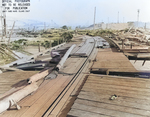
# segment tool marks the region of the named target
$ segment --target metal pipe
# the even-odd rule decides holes
[[[34,75],[28,79],[28,83],[30,83],[30,84],[37,81],[42,78],[43,78],[49,74],[50,69],[46,70],[42,72],[38,73]],[[73,49],[76,45],[75,44],[71,46],[63,57],[59,63],[56,67],[57,71],[58,70],[61,68],[68,57]]]
[[[71,46],[63,57],[59,63],[56,67],[58,70],[62,67],[66,60],[70,54],[72,50],[73,50],[76,45],[75,44]]]

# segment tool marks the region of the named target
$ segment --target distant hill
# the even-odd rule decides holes
[[[24,28],[28,29],[26,28],[33,29],[34,27],[39,30],[40,29],[42,29],[47,28],[45,29],[50,28],[57,28],[61,27],[52,20],[49,22],[44,22],[36,20],[33,20],[27,19],[25,20],[21,20],[15,21],[15,27],[16,29],[20,28]],[[11,28],[13,24],[14,21],[7,21],[7,25],[10,26],[7,28]]]

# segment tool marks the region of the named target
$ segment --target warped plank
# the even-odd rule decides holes
[[[98,91],[100,90],[87,90],[89,91],[85,90],[81,90],[80,95],[84,95],[91,96],[92,95],[96,97],[100,97],[104,99],[107,98],[105,99],[110,99],[111,96],[115,94],[116,95],[119,97],[117,99],[120,101],[126,101],[128,103],[132,102],[135,103],[145,105],[150,106],[150,103],[148,99],[139,98],[135,97],[131,96],[133,97],[129,97],[127,94],[121,95],[122,94],[117,95],[119,94],[115,92],[111,92],[106,90],[101,91],[103,90]]]
[[[79,99],[83,99],[92,101],[96,101],[102,103],[112,104],[115,105],[128,107],[132,108],[139,109],[147,111],[149,111],[150,106],[146,105],[138,104],[133,102],[129,102],[122,100],[124,101],[114,100],[113,101],[108,99],[111,97],[109,96],[106,98],[101,98],[100,96],[96,96],[94,97],[90,95],[79,95],[78,97]]]
[[[127,81],[121,81],[123,82],[119,81],[115,80],[116,79],[108,80],[100,80],[102,81],[98,80],[95,80],[95,81],[91,79],[86,80],[90,83],[94,83],[105,84],[112,85],[125,86],[132,87],[141,88],[145,88],[149,89],[150,87],[149,83],[143,83],[137,82],[129,81],[125,82]]]
[[[102,108],[91,106],[82,104],[74,103],[75,104],[71,107],[74,109],[76,109],[90,112],[100,114],[109,116],[122,117],[128,117],[126,116],[131,117],[129,116],[136,117],[142,117],[142,116],[135,114],[134,114],[123,112],[112,110],[110,110]]]
[[[78,99],[74,102],[77,103],[87,105],[95,107],[104,108],[104,109],[113,110],[121,112],[124,112],[134,114],[146,116],[149,116],[150,115],[150,111],[147,111],[133,108],[122,106],[115,105],[111,104],[104,103],[92,101],[86,100]]]
[[[97,113],[88,112],[83,110],[74,109],[70,109],[72,110],[68,113],[67,117],[110,117],[106,115],[102,115]]]
[[[63,90],[64,86],[65,86],[67,85],[68,81],[68,76],[65,77],[61,78],[61,80],[58,80],[60,81],[56,83],[53,88],[51,88],[47,91],[33,104],[22,116],[23,117],[33,117],[38,111],[42,111],[43,114],[45,111],[46,111],[45,108],[42,107],[47,107],[46,109],[50,106],[55,99],[56,99],[59,94]],[[54,95],[54,98],[50,104],[49,102]],[[47,106],[44,105],[48,105],[48,107]],[[63,84],[65,83],[65,85]]]

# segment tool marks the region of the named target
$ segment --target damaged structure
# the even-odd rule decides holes
[[[130,60],[138,61],[141,60],[144,62],[140,65],[143,67],[150,58],[149,32],[146,32],[141,29],[129,29],[127,30],[122,30],[102,37],[98,36],[93,37],[84,35],[74,37],[71,42],[61,44],[56,47],[51,48],[37,54],[29,57],[28,60],[21,59],[10,64],[11,67],[7,68],[5,72],[0,68],[4,73],[0,74],[0,84],[6,83],[5,85],[1,85],[1,88],[6,88],[5,92],[0,91],[0,116],[5,117],[5,116],[24,117],[34,117],[32,116],[41,117],[49,117],[56,116],[63,117],[67,116],[69,117],[78,116],[82,117],[103,116],[115,116],[120,117],[131,116],[135,117],[150,116],[150,110],[149,99],[150,91],[149,93],[150,71],[139,71]],[[8,81],[12,81],[11,76],[14,72],[14,80],[13,84],[8,83]],[[19,74],[20,79],[15,81],[15,77],[18,77]],[[8,72],[9,68],[13,70]],[[10,76],[6,78],[6,74]]]

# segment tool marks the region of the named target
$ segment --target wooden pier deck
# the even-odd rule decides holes
[[[28,78],[37,73],[37,71],[23,71],[20,70],[16,71],[12,71],[6,72],[2,74],[0,74],[0,98],[5,96],[6,95],[10,92],[17,89],[18,87],[18,89],[27,85],[27,80],[26,82],[27,78]]]
[[[141,78],[129,77],[114,76],[106,75],[91,74],[86,76],[86,81],[81,89],[81,90],[71,109],[67,115],[67,117],[72,117],[76,116],[81,117],[105,117],[109,116],[120,117],[137,117],[150,116],[150,89],[149,84],[150,86],[150,80]],[[96,62],[93,63],[92,69],[104,68],[109,69],[113,71],[136,71],[136,70],[132,65],[128,59],[123,55],[123,53],[116,52],[116,50],[112,49],[108,48],[110,49],[99,49],[99,51],[96,58]]]
[[[56,79],[41,80],[44,81],[40,84],[38,89],[32,94],[21,100],[18,104],[21,108],[20,110],[16,110],[14,107],[0,114],[0,117],[42,117],[40,116],[47,117],[66,117],[64,116],[72,117],[76,116],[83,117],[105,117],[109,116],[122,117],[141,117],[150,115],[150,97],[149,99],[150,93],[150,80],[148,79],[132,77],[112,76],[108,75],[92,74],[89,71],[92,69],[107,69],[112,71],[121,72],[135,72],[137,71],[130,62],[124,54],[116,51],[118,50],[111,48],[101,49],[93,48],[93,49],[89,56],[84,57],[78,56],[70,56],[67,60],[64,65],[60,70]],[[109,99],[115,95],[115,99]],[[75,49],[77,50],[80,48],[78,47]],[[91,38],[90,36],[85,38]]]
[[[124,57],[126,56],[122,53],[120,52],[116,52],[118,51],[114,48],[109,48],[107,49],[99,49],[96,59],[96,62],[94,62],[94,66],[93,64],[92,69],[103,68],[108,69],[112,71],[122,71],[126,72],[129,71],[133,71],[133,72],[137,71],[134,67],[130,62],[127,57]]]
[[[44,117],[51,116],[57,116],[67,101],[70,95],[78,84],[81,79],[80,78],[85,74],[81,73],[83,69],[84,67],[86,70],[90,67],[89,64],[93,65],[92,64],[92,62],[89,62],[87,57],[82,57],[78,56],[76,57],[69,57],[65,63],[62,69],[60,69],[60,71],[56,79],[52,79],[44,80],[43,81],[37,90],[32,94],[26,97],[19,102],[18,101],[18,105],[22,108],[20,110],[16,110],[13,106],[12,108],[0,114],[1,117],[33,117],[33,116],[37,117],[46,116]],[[95,51],[90,50],[92,51],[92,55],[96,55],[96,51],[94,50]],[[93,59],[93,56],[88,57],[92,59]],[[94,45],[93,43],[93,47],[94,49]],[[83,66],[86,65],[86,67]],[[86,62],[87,64],[84,63]]]
[[[78,116],[81,117],[101,117],[105,116],[124,117],[137,117],[150,116],[150,89],[149,84],[150,86],[150,81],[149,79],[145,79],[128,77],[110,76],[104,75],[89,75],[75,102],[70,111],[68,114],[68,117]],[[114,94],[118,96],[115,100],[110,100],[111,96],[115,95]]]

